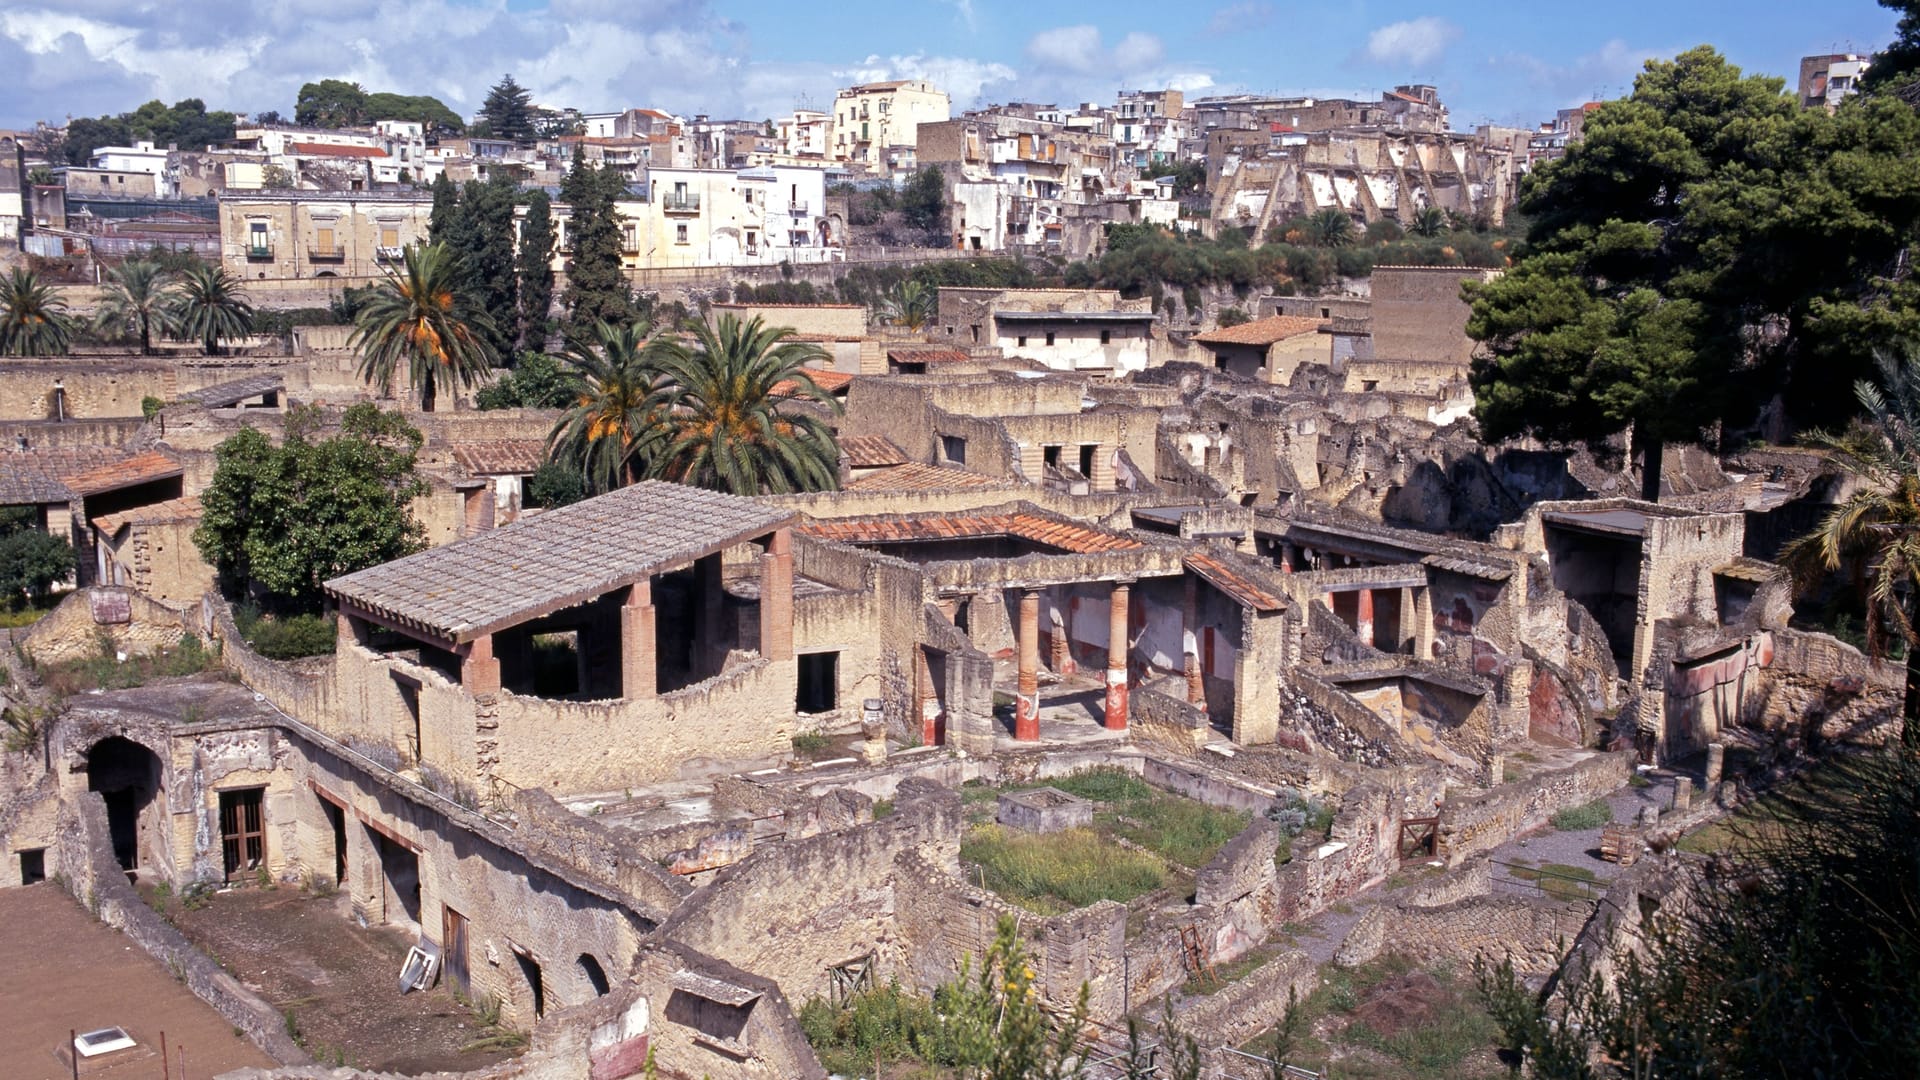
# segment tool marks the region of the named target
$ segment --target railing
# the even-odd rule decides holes
[[[663,209],[669,212],[688,212],[697,213],[700,209],[701,198],[699,195],[680,192],[673,192],[665,195],[662,201]]]
[[[383,246],[376,247],[376,259],[385,262],[399,262],[403,260],[404,247],[400,246]]]
[[[274,257],[272,245],[248,245],[247,250],[247,258],[251,260],[270,260]]]
[[[1222,1075],[1237,1080],[1245,1075],[1250,1080],[1264,1080],[1272,1075],[1272,1059],[1229,1047],[1220,1047],[1223,1068]],[[1293,1080],[1323,1080],[1324,1074],[1288,1065],[1282,1065],[1282,1075]],[[1254,1067],[1252,1073],[1246,1071],[1248,1066]]]
[[[314,249],[309,251],[308,256],[310,262],[340,263],[345,261],[345,253],[343,248],[334,247],[326,249]]]
[[[1498,889],[1567,902],[1597,902],[1612,884],[1608,881],[1562,873],[1545,867],[1495,860],[1491,864],[1505,872],[1493,874],[1493,884]]]
[[[794,200],[789,205],[789,212],[791,216],[798,217],[803,217],[807,215],[809,211],[809,205],[807,201],[803,200]]]

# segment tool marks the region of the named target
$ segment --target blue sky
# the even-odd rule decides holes
[[[642,104],[684,114],[761,118],[808,103],[824,108],[840,85],[877,78],[928,77],[953,93],[957,109],[996,101],[1109,102],[1118,89],[1176,86],[1194,95],[1248,90],[1322,95],[1372,93],[1405,81],[1437,84],[1458,128],[1489,120],[1529,125],[1583,99],[1625,93],[1644,60],[1708,42],[1747,69],[1791,77],[1801,54],[1873,50],[1889,40],[1896,17],[1870,0],[1829,0],[1825,3],[1620,0],[1602,3],[1304,3],[1287,0],[1196,0],[1186,4],[1110,0],[1096,5],[973,0],[780,0],[197,0],[0,0],[0,127],[129,109],[150,98],[202,97],[212,108],[291,111],[297,87],[310,79],[345,76],[373,89],[435,94],[464,114],[476,108],[489,85],[509,70],[544,103],[598,109]]]

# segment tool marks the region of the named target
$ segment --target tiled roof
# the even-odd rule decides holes
[[[1006,536],[1023,539],[1074,553],[1093,553],[1143,548],[1137,540],[1078,523],[1025,512],[999,514],[945,515],[911,518],[818,520],[799,526],[798,531],[818,539],[853,544],[892,543]]]
[[[1006,485],[1007,481],[960,469],[915,462],[909,462],[862,476],[845,485],[844,491],[911,491],[986,488]]]
[[[0,505],[10,506],[44,504],[73,501],[78,495],[69,485],[68,480],[89,470],[128,457],[125,451],[111,447],[100,446],[0,453]]]
[[[878,468],[905,464],[909,460],[903,450],[890,439],[882,435],[845,435],[838,438],[838,445],[849,466],[855,468]]]
[[[1512,577],[1514,570],[1512,564],[1493,558],[1442,553],[1425,556],[1421,561],[1424,565],[1449,572],[1491,581],[1506,581]]]
[[[1188,568],[1243,606],[1265,611],[1281,610],[1286,607],[1285,599],[1254,578],[1250,573],[1236,566],[1217,553],[1205,551],[1187,555],[1184,562]]]
[[[546,461],[545,443],[538,439],[496,439],[461,442],[451,449],[455,462],[469,473],[475,475],[529,475],[539,469]]]
[[[326,582],[329,594],[397,624],[444,641],[462,642],[587,600],[786,525],[795,515],[752,499],[651,480],[556,509],[481,534]]]
[[[1293,336],[1316,332],[1327,324],[1325,320],[1309,317],[1276,315],[1231,327],[1212,330],[1196,336],[1194,340],[1202,344],[1269,345]]]
[[[849,373],[819,369],[807,369],[807,373],[815,385],[829,394],[842,393],[855,376]],[[774,385],[771,390],[772,395],[783,397],[802,397],[796,380],[782,380]]]
[[[221,408],[230,407],[249,399],[284,390],[285,380],[281,373],[267,372],[224,383],[215,384],[179,395],[180,400],[211,408]]]
[[[199,498],[190,496],[160,502],[94,518],[91,523],[108,537],[115,536],[126,526],[168,523],[198,520],[203,513]]]
[[[388,157],[387,152],[376,147],[360,146],[348,146],[300,142],[294,142],[289,145],[293,153],[302,155],[317,156],[360,158],[370,159]]]
[[[90,495],[182,475],[183,469],[179,462],[157,451],[146,451],[116,461],[105,463],[66,478],[67,485],[82,495]]]
[[[887,349],[887,356],[890,361],[897,363],[963,363],[971,360],[971,356],[964,350],[952,348],[921,346],[892,346]]]

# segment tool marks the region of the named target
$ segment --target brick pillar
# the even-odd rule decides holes
[[[1040,737],[1037,670],[1039,663],[1039,614],[1040,592],[1030,589],[1022,592],[1017,630],[1018,640],[1018,669],[1015,711],[1015,739],[1023,741],[1038,741]]]
[[[922,724],[922,744],[930,746],[940,744],[942,712],[932,670],[931,657],[927,649],[923,647],[916,650],[917,682],[917,701]]]
[[[1197,580],[1190,571],[1184,578],[1183,621],[1183,669],[1187,685],[1187,701],[1204,710],[1206,706],[1204,681],[1200,660],[1199,636],[1201,629],[1198,623],[1197,606]]]
[[[1044,449],[1039,443],[1021,445],[1018,449],[1018,464],[1022,475],[1029,483],[1040,484],[1044,478]]]
[[[491,635],[482,635],[469,642],[462,656],[461,675],[462,686],[468,693],[476,696],[497,694],[501,688],[500,664],[493,654]]]
[[[1050,635],[1049,666],[1056,673],[1063,676],[1073,675],[1077,670],[1077,665],[1072,655],[1063,613],[1056,610],[1051,613],[1049,635]]]
[[[1357,591],[1356,604],[1356,635],[1362,643],[1370,647],[1375,645],[1373,599],[1371,589],[1361,589]]]
[[[763,657],[770,660],[789,660],[793,657],[792,634],[793,579],[790,529],[781,528],[770,535],[765,553],[761,556],[760,651]]]
[[[1116,582],[1112,587],[1109,606],[1109,638],[1104,711],[1104,725],[1108,730],[1121,731],[1126,729],[1128,721],[1128,605],[1130,590],[1128,583]]]
[[[1113,491],[1116,487],[1116,481],[1112,450],[1104,445],[1097,445],[1094,452],[1091,472],[1088,478],[1090,492]]]
[[[654,607],[651,600],[651,578],[642,578],[631,586],[627,599],[621,610],[621,656],[622,696],[630,701],[653,698],[657,692],[656,625]]]

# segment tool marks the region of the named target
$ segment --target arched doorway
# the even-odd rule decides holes
[[[597,997],[604,996],[610,992],[610,983],[600,963],[591,953],[582,953],[577,961]]]
[[[158,833],[151,834],[142,842],[141,819],[153,805],[162,788],[160,759],[151,749],[122,737],[113,736],[96,743],[88,752],[88,788],[102,795],[107,807],[110,835],[116,859],[124,869],[133,870],[139,865],[143,856],[152,856],[151,845]]]

